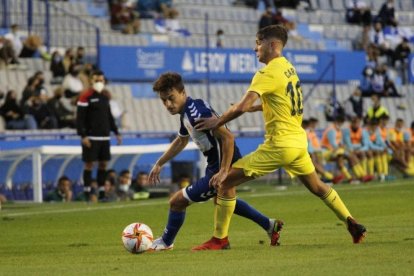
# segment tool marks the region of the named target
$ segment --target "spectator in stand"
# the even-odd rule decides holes
[[[140,171],[133,182],[130,189],[134,192],[133,194],[133,198],[134,200],[141,199],[145,199],[149,198],[150,194],[148,190],[149,183],[148,180],[148,173],[141,171]]]
[[[19,33],[19,28],[17,24],[13,24],[12,26],[11,24],[11,32],[7,33],[4,37],[11,42],[14,52],[16,56],[19,56],[23,48],[23,44],[21,35]]]
[[[78,96],[80,92],[84,89],[83,83],[79,77],[80,69],[81,71],[81,67],[80,65],[72,64],[69,69],[69,74],[67,74],[64,78],[62,85],[64,92],[66,98],[70,98]]]
[[[74,128],[75,126],[75,115],[72,109],[71,110],[67,109],[63,103],[62,102],[62,98],[64,93],[62,87],[57,87],[54,91],[54,96],[47,101],[47,106],[48,108],[56,119],[58,128],[66,128],[64,127]]]
[[[371,96],[372,106],[368,108],[366,116],[366,120],[376,119],[380,119],[385,115],[389,116],[389,113],[387,109],[383,106],[381,104],[380,100],[380,96],[376,94],[374,94]]]
[[[409,61],[408,59],[410,55],[411,51],[411,50],[408,39],[405,37],[403,37],[401,43],[397,45],[397,46],[394,51],[393,61],[393,65],[400,73],[401,78],[402,76],[402,80],[403,84],[407,84],[408,82],[408,77]]]
[[[382,6],[375,20],[376,21],[381,23],[383,27],[387,26],[391,26],[395,27],[399,24],[398,23],[395,16],[394,0],[387,0]]]
[[[368,26],[371,24],[372,18],[371,11],[369,6],[365,1],[361,0],[350,0],[348,3],[346,11],[346,21],[351,24],[355,24],[359,25]]]
[[[173,7],[173,0],[158,0],[157,6],[158,4],[158,10],[164,18],[167,18],[171,16],[171,14],[175,14],[177,17],[179,13],[178,10]]]
[[[63,176],[59,178],[58,183],[56,189],[48,193],[45,199],[45,201],[50,202],[68,202],[72,201],[73,194],[72,189],[72,184],[71,180],[67,177]]]
[[[347,99],[343,105],[345,111],[345,115],[348,120],[354,117],[362,118],[363,116],[363,102],[362,93],[360,87],[355,87],[355,88],[351,96]]]
[[[39,81],[39,79],[34,76],[31,76],[27,81],[27,83],[22,93],[22,97],[20,101],[20,105],[21,107],[25,106],[27,102],[30,98],[35,96],[39,94],[36,93],[39,92],[37,89]]]
[[[31,114],[35,119],[37,123],[39,129],[56,129],[58,126],[57,120],[52,112],[47,105],[47,95],[43,94],[39,96],[34,96],[29,99],[26,103],[25,109],[27,114]]]
[[[259,21],[259,30],[264,27],[275,24],[275,20],[273,10],[271,7],[268,7],[261,16],[261,17]]]
[[[224,31],[222,29],[218,29],[216,33],[216,48],[223,48],[224,46]]]
[[[126,0],[118,0],[111,4],[110,8],[111,24],[111,29],[118,30],[125,34],[137,34],[140,30],[140,26],[139,15]]]
[[[85,63],[85,51],[84,47],[80,46],[78,46],[76,51],[76,55],[74,61],[75,64],[78,65],[84,65]]]
[[[14,50],[11,42],[5,38],[0,36],[0,62],[1,60],[7,65],[18,65],[19,63],[17,56]]]
[[[277,10],[273,17],[273,21],[272,26],[273,24],[277,25],[279,24],[284,26],[288,31],[289,35],[292,39],[301,39],[296,29],[296,25],[295,22],[291,21],[284,17],[281,11],[279,10]]]
[[[23,110],[17,102],[17,93],[13,90],[8,90],[5,100],[3,104],[0,108],[0,114],[4,119],[6,123],[6,129],[37,129],[37,124],[35,119],[32,115],[28,114],[24,114]]]
[[[43,44],[43,41],[40,36],[39,36],[35,34],[31,34],[33,35],[29,35],[23,43],[23,48],[20,53],[18,57],[25,58],[30,58],[35,57],[38,55],[44,59],[49,60],[50,60],[50,55],[47,53]]]
[[[386,97],[401,97],[401,96],[398,92],[394,83],[390,78],[388,75],[387,66],[384,64],[380,65],[378,65],[375,69],[373,74],[371,78],[371,81],[372,93],[375,94]]]
[[[54,84],[61,84],[65,75],[65,68],[63,62],[63,58],[59,51],[53,51],[49,68],[52,73],[52,78],[51,82]]]
[[[155,18],[158,16],[157,11],[157,1],[151,0],[139,0],[137,4],[137,10],[139,14],[140,18],[148,19],[149,18]]]
[[[289,8],[296,9],[300,1],[298,0],[273,0],[274,4],[275,7],[278,8],[286,7]]]
[[[63,63],[65,70],[65,74],[69,73],[70,72],[70,68],[75,62],[75,56],[72,49],[70,48],[68,48],[65,52],[65,53],[62,63],[63,61]]]
[[[120,172],[119,176],[119,180],[118,184],[117,193],[118,196],[121,201],[127,201],[133,199],[134,191],[130,189],[132,181],[131,180],[131,174],[129,170],[124,170]]]
[[[369,41],[370,45],[378,50],[381,56],[385,55],[390,59],[392,58],[393,54],[393,52],[389,45],[386,41],[384,36],[381,22],[376,22],[371,30],[370,29],[369,36]]]

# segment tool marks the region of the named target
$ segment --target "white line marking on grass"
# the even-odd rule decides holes
[[[30,216],[35,215],[56,214],[69,213],[91,211],[107,210],[128,208],[132,208],[142,206],[150,206],[163,205],[168,204],[168,201],[148,201],[146,202],[141,202],[134,204],[111,205],[109,206],[96,206],[90,207],[90,206],[79,208],[62,209],[54,210],[49,210],[35,211],[29,212],[13,213],[9,214],[0,212],[1,217],[11,217]],[[262,197],[279,196],[292,195],[310,193],[305,189],[298,191],[280,191],[268,193],[249,194],[242,197],[246,198],[253,198]],[[381,184],[375,184],[375,186],[367,186],[363,185],[353,186],[337,186],[341,191],[358,190],[363,190],[372,189],[378,187],[393,187],[406,185],[409,183],[402,183],[390,184],[385,183]]]

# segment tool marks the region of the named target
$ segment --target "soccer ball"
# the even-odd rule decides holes
[[[152,231],[149,226],[145,224],[136,222],[138,223],[133,223],[129,225],[123,230],[122,237],[123,244],[127,251],[131,252],[136,254],[145,252],[152,245],[153,239],[153,235]]]

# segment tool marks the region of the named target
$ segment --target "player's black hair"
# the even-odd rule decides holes
[[[122,177],[126,175],[126,174],[130,174],[130,171],[126,169],[124,170],[122,170],[119,175],[119,176],[123,176]]]
[[[256,35],[257,39],[262,40],[272,38],[282,41],[283,45],[284,46],[285,46],[288,40],[288,33],[286,29],[283,25],[269,25],[259,30]]]
[[[180,92],[184,90],[184,86],[183,81],[181,75],[175,72],[165,72],[167,73],[163,73],[154,83],[153,86],[153,90],[158,93],[162,93],[169,92],[173,89],[175,88],[176,90]]]
[[[318,121],[318,119],[314,117],[310,117],[309,119],[309,123],[317,123]]]

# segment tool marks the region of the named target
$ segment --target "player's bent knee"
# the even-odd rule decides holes
[[[169,201],[170,209],[177,211],[180,211],[185,209],[189,204],[188,200],[183,196],[182,191],[178,191]]]

